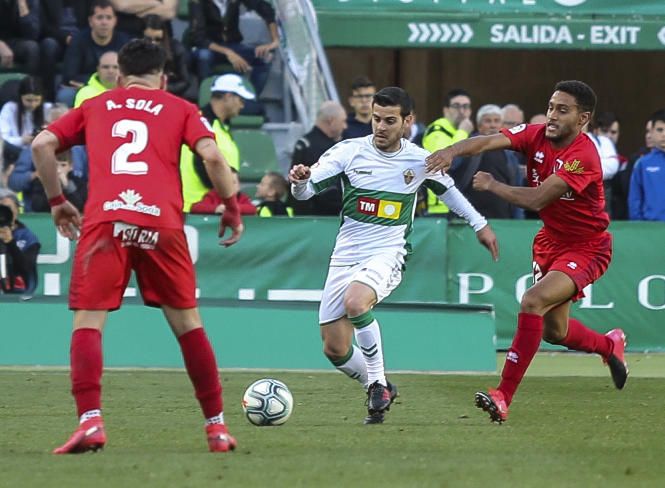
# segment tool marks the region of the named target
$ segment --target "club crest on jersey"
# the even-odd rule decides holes
[[[407,185],[411,183],[413,180],[415,176],[415,171],[414,173],[413,169],[409,168],[403,172],[404,181]]]
[[[357,206],[356,210],[361,214],[379,217],[394,220],[399,218],[401,212],[402,202],[377,199],[366,197],[360,197],[357,202]]]
[[[571,162],[565,162],[563,166],[566,171],[575,174],[583,174],[584,172],[584,168],[581,164],[580,160],[575,159]]]
[[[144,196],[132,189],[127,189],[119,194],[119,199],[104,202],[103,207],[103,211],[111,211],[122,210],[157,216],[161,215],[161,209],[155,205],[147,205],[141,202]]]

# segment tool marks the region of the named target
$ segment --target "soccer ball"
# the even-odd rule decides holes
[[[263,378],[249,385],[243,396],[242,405],[245,414],[250,423],[259,426],[265,426],[280,425],[286,422],[290,416],[293,410],[293,397],[287,386],[283,383],[275,379],[267,378]]]

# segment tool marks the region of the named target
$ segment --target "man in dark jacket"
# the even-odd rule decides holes
[[[272,52],[280,46],[274,8],[266,0],[242,0],[219,2],[212,0],[192,0],[190,4],[190,22],[192,42],[196,49],[195,55],[198,75],[201,81],[211,75],[212,65],[220,63],[230,63],[239,74],[250,73],[250,78],[258,97],[267,82]],[[252,47],[243,43],[243,37],[239,28],[240,5],[255,12],[266,22],[272,39],[270,43]]]
[[[295,146],[292,158],[292,166],[300,164],[311,166],[316,163],[319,159],[328,149],[341,140],[342,132],[347,128],[346,115],[344,109],[339,103],[331,101],[325,101],[319,109],[315,125],[312,130],[299,139]],[[334,185],[308,200],[297,200],[289,193],[289,204],[297,215],[338,215],[342,207],[341,194],[341,189]]]
[[[22,64],[21,70],[33,75],[39,75],[39,48],[38,41],[40,28],[39,17],[39,5],[38,0],[0,0],[0,66],[9,69],[14,68],[15,63]]]

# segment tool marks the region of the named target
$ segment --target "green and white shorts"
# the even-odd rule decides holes
[[[355,281],[365,284],[375,291],[378,303],[390,295],[399,285],[402,279],[402,273],[404,261],[403,254],[381,254],[372,257],[362,262],[351,265],[331,265],[325,283],[319,310],[319,323],[323,325],[339,319],[346,315],[344,304],[344,295],[349,285]]]

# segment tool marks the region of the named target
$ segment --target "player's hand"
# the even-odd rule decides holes
[[[251,71],[251,67],[247,61],[235,52],[228,52],[226,55],[229,61],[232,65],[235,70],[241,73],[246,73]]]
[[[495,180],[493,176],[489,173],[481,171],[478,171],[473,177],[473,189],[479,191],[489,191],[491,185]]]
[[[428,173],[434,173],[438,171],[445,172],[450,168],[455,155],[450,146],[445,148],[435,151],[426,158],[426,169]]]
[[[498,261],[499,257],[499,253],[498,242],[495,234],[491,228],[489,224],[476,232],[476,236],[478,240],[482,245],[488,249],[491,254],[494,261]]]
[[[231,228],[231,236],[227,239],[220,239],[219,244],[225,247],[229,247],[239,241],[244,230],[244,226],[240,216],[240,210],[237,201],[236,195],[231,195],[233,196],[224,199],[225,210],[221,216],[218,234],[219,238],[223,238],[227,228]]]
[[[302,164],[294,165],[289,172],[289,181],[296,184],[301,183],[309,179],[311,175],[311,171],[310,167]]]
[[[72,203],[67,201],[51,208],[52,217],[59,233],[70,240],[77,240],[82,221],[80,213]]]

